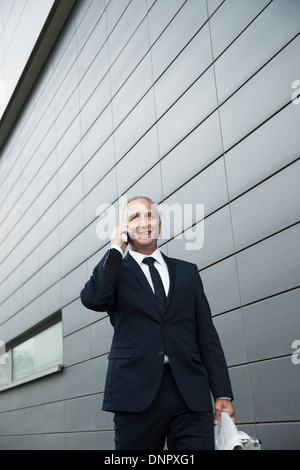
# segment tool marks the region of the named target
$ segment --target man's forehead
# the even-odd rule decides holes
[[[153,206],[150,202],[141,200],[136,200],[138,201],[133,201],[128,203],[127,209],[128,213],[131,212],[142,212],[140,211],[147,212],[153,211],[155,210],[155,206]]]
[[[129,216],[134,213],[134,214],[139,213],[147,213],[151,212],[152,213],[156,213],[157,211],[156,206],[145,200],[137,200],[130,202],[127,206],[127,215]]]

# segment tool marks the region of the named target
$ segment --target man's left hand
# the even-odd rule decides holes
[[[221,414],[221,412],[227,412],[231,418],[235,421],[235,411],[233,406],[231,400],[227,399],[217,399],[215,402],[215,407],[214,424],[217,425],[219,421]]]

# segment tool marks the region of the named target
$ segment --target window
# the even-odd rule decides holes
[[[7,352],[3,354],[2,359],[0,365],[0,389],[5,386],[9,384],[9,373],[8,358],[8,354]]]
[[[41,377],[61,370],[63,362],[63,342],[62,321],[59,321],[20,342],[10,347],[4,355],[4,364],[0,365],[0,390],[9,388]]]

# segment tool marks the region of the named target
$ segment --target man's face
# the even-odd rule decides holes
[[[129,203],[127,207],[127,223],[129,230],[129,241],[131,248],[137,251],[142,251],[146,248],[151,248],[156,249],[157,245],[157,240],[160,233],[161,225],[157,208],[148,201],[142,199],[138,199]]]

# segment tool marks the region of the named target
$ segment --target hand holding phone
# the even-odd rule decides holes
[[[112,233],[111,238],[111,245],[115,245],[118,246],[125,252],[127,246],[129,241],[128,230],[127,226],[123,225],[122,225],[115,227]]]

